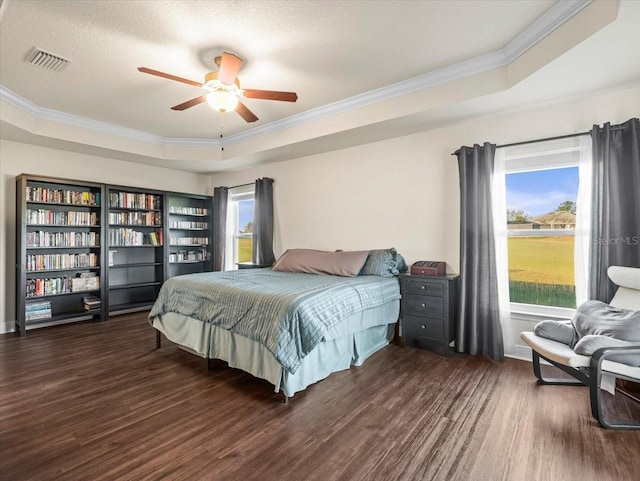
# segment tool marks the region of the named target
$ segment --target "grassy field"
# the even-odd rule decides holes
[[[574,236],[562,236],[560,237],[508,237],[509,263],[509,275],[511,280],[544,284],[575,285],[574,266]]]
[[[238,238],[238,262],[252,262],[252,238]]]

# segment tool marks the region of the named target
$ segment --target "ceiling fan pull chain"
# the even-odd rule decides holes
[[[224,115],[220,115],[220,139],[221,151],[224,151],[223,137],[224,127]]]

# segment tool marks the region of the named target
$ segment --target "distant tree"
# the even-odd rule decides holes
[[[507,221],[510,222],[526,222],[530,216],[524,211],[523,210],[507,209]]]
[[[254,223],[250,222],[246,224],[246,226],[242,229],[241,233],[247,234],[253,232],[253,224]]]
[[[569,212],[573,214],[576,214],[576,203],[572,201],[563,201],[556,209],[556,211],[565,211]]]

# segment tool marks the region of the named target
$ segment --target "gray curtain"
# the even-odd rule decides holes
[[[593,161],[593,210],[591,222],[592,238],[590,253],[589,298],[609,302],[616,289],[607,276],[607,268],[612,265],[640,267],[640,122],[638,118],[634,118],[620,125],[612,126],[607,122],[602,128],[596,125],[592,128]]]
[[[273,179],[269,178],[256,179],[255,185],[254,204],[253,240],[252,241],[252,262],[257,264],[271,266],[275,261],[273,249],[273,229],[274,219],[273,196]]]
[[[455,346],[457,351],[475,355],[485,355],[494,360],[502,360],[504,356],[503,338],[499,314],[498,289],[495,247],[492,210],[492,178],[494,167],[495,145],[486,142],[483,146],[463,147],[456,152],[459,166],[461,202],[460,263],[460,284]]]
[[[225,248],[226,226],[228,195],[228,187],[217,187],[214,189],[213,210],[213,271],[224,271],[225,259]]]

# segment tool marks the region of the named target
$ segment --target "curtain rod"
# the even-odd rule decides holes
[[[496,148],[504,148],[508,147],[524,145],[534,143],[557,140],[575,137],[586,135],[591,135],[591,131],[577,133],[560,136],[531,140],[500,145],[497,145]],[[612,131],[625,129],[625,126],[616,126],[611,128]],[[456,152],[455,152],[450,155],[456,156]]]
[[[232,189],[236,188],[241,187],[252,185],[255,185],[255,182],[251,182],[249,183],[241,184],[229,187],[228,188],[228,189]]]
[[[232,189],[246,186],[255,185],[255,181],[253,182],[251,182],[237,185],[229,187],[226,188],[228,189]],[[273,178],[265,177],[264,178],[264,179],[274,181],[274,179]]]

